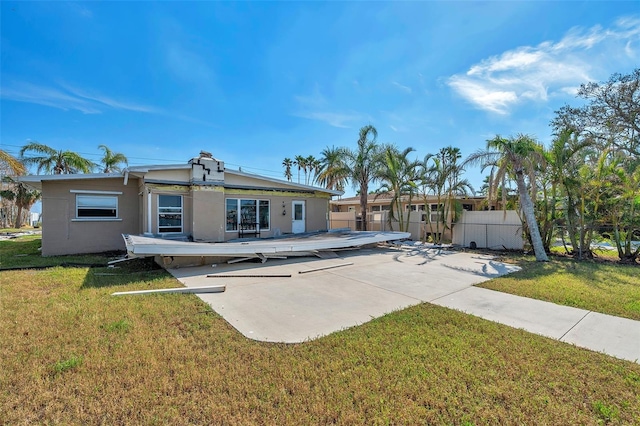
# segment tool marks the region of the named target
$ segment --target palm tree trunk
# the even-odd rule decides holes
[[[367,214],[366,210],[367,206],[367,195],[368,197],[367,191],[368,187],[366,186],[361,186],[360,197],[361,219],[361,230],[366,232],[367,228]]]
[[[535,215],[533,203],[525,185],[523,172],[521,170],[516,172],[516,180],[520,198],[520,200],[524,216],[528,226],[535,255],[537,261],[547,261],[549,260],[546,254]]]

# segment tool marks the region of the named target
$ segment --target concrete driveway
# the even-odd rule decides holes
[[[342,252],[338,258],[324,259],[307,257],[278,260],[272,258],[264,264],[254,263],[221,264],[214,266],[173,269],[169,271],[187,287],[226,284],[225,293],[199,294],[200,298],[212,306],[214,310],[245,336],[260,341],[293,343],[306,341],[366,322],[390,312],[425,302],[431,302],[460,291],[480,282],[517,270],[516,266],[495,262],[491,257],[474,254],[449,252],[416,247],[400,249],[364,249]],[[291,275],[291,277],[261,277],[249,278],[227,277],[241,275]],[[217,278],[207,278],[206,274],[217,274]],[[299,273],[314,269],[314,272]]]

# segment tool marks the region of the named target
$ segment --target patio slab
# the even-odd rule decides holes
[[[323,259],[306,257],[270,260],[264,264],[245,262],[168,270],[187,287],[225,284],[225,293],[197,295],[246,337],[260,341],[294,343],[306,341],[361,324],[388,313],[425,302],[455,309],[493,321],[635,362],[640,358],[640,322],[475,287],[477,283],[518,270],[517,266],[496,262],[491,256],[423,248],[365,249],[341,252],[339,258]],[[292,277],[224,277],[231,274],[274,275],[290,274]],[[300,274],[303,270],[331,267],[335,268]],[[217,274],[217,278],[207,278],[206,274]]]

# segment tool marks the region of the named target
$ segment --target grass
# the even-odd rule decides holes
[[[39,249],[41,246],[41,236],[36,234],[8,240],[0,240],[0,271],[15,268],[48,267],[57,266],[62,264],[71,265],[93,265],[97,264],[106,265],[110,259],[102,255],[84,255],[68,256],[42,257]]]
[[[194,295],[175,294],[111,298],[113,291],[174,287],[177,282],[165,272],[134,264],[116,269],[53,267],[45,270],[0,271],[0,423],[15,424],[193,424],[450,424],[454,425],[517,424],[640,424],[640,366],[440,307],[424,304],[390,314],[365,324],[314,341],[294,345],[261,343],[246,339]]]
[[[598,312],[636,320],[640,320],[640,266],[617,264],[612,262],[590,261],[578,261],[553,255],[548,263],[535,262],[530,256],[515,257],[511,258],[522,267],[522,271],[482,283],[477,286],[504,292]]]

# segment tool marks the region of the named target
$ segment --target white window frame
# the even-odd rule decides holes
[[[119,215],[119,195],[122,195],[122,192],[118,191],[81,190],[70,190],[70,193],[75,194],[75,213],[72,222],[93,222],[118,221],[122,221]],[[82,216],[78,213],[84,208],[79,207],[79,198],[86,197],[101,198],[115,200],[115,216]],[[108,211],[112,209],[104,209]]]
[[[271,200],[267,199],[247,198],[240,198],[230,197],[225,199],[225,232],[233,233],[238,232],[240,227],[241,217],[241,201],[254,201],[256,204],[256,218],[260,224],[260,202],[267,202],[268,215],[268,219],[269,227],[263,227],[259,225],[259,231],[269,231],[271,228]],[[228,201],[236,201],[236,229],[227,229],[227,211]]]
[[[157,230],[158,234],[175,234],[182,233],[184,229],[184,199],[183,195],[179,194],[174,194],[164,193],[162,194],[157,194]],[[180,231],[165,231],[161,230],[160,219],[161,214],[180,214]],[[170,211],[161,211],[160,199],[162,195],[163,196],[180,197],[180,207],[163,207]],[[176,226],[165,226],[165,228],[176,228]]]

